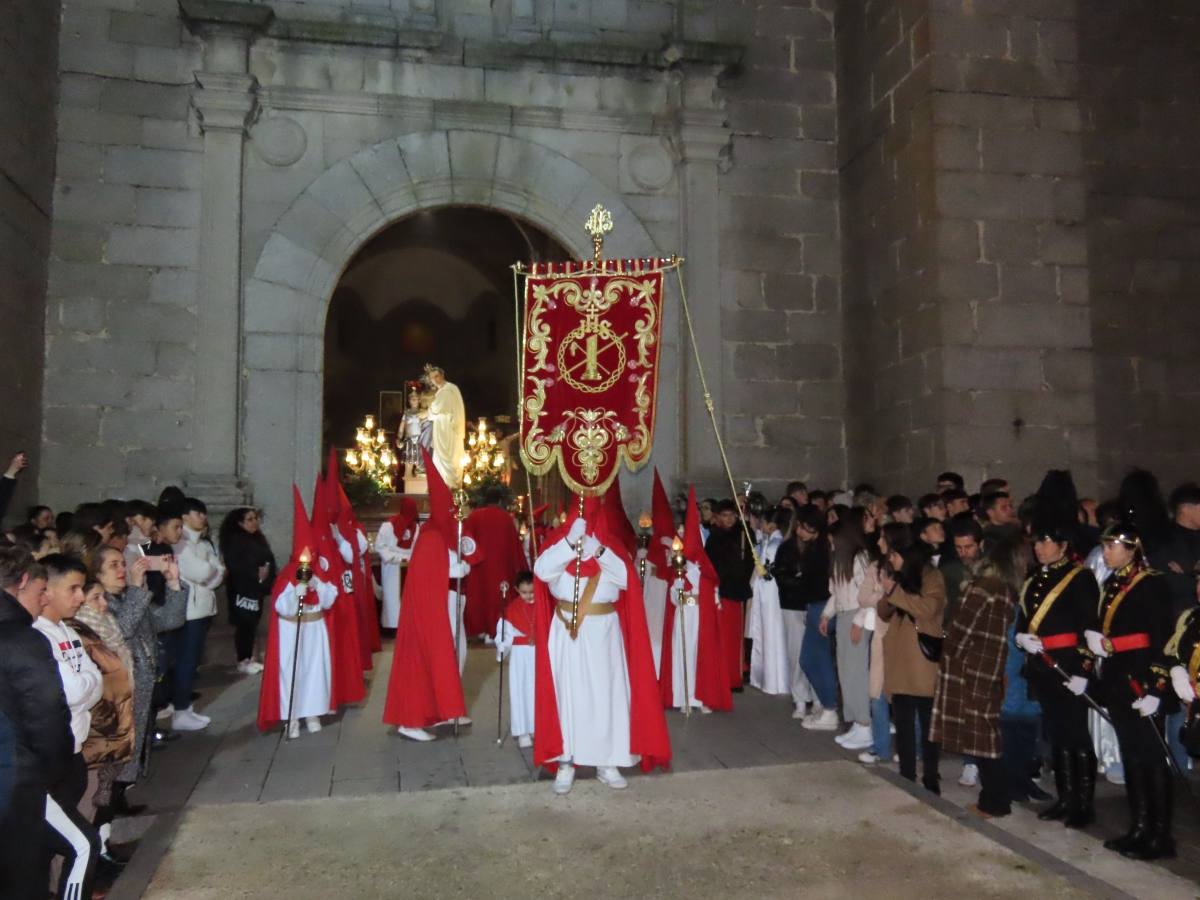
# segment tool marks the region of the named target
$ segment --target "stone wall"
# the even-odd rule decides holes
[[[1090,8],[1079,24],[1088,215],[1087,241],[1091,276],[1092,334],[1095,349],[1097,426],[1101,479],[1111,490],[1129,467],[1140,464],[1156,472],[1167,490],[1179,482],[1197,478],[1195,449],[1200,403],[1200,161],[1200,12],[1192,2],[1166,2],[1149,5],[1124,0]]]
[[[837,25],[842,202],[845,239],[843,259],[847,296],[845,315],[849,473],[852,481],[870,480],[881,490],[919,490],[939,457],[942,374],[938,354],[940,333],[935,264],[934,161],[931,137],[931,72],[928,3],[891,1],[839,4]]]
[[[719,327],[724,339],[726,432],[737,478],[751,479],[769,496],[782,494],[787,478],[800,478],[819,486],[841,485],[846,479],[841,298],[842,276],[836,151],[837,99],[832,0],[808,2],[762,2],[746,4],[750,16],[744,71],[725,85],[726,106],[733,137],[728,169],[721,176],[722,313]]]
[[[861,197],[851,226],[879,239],[856,238],[846,260],[848,273],[865,257],[863,305],[853,321],[871,334],[851,364],[857,386],[850,406],[864,477],[880,480],[891,489],[927,491],[939,469],[956,468],[972,485],[993,474],[1008,477],[1018,492],[1032,491],[1047,467],[1070,467],[1084,492],[1097,490],[1097,465],[1077,57],[1076,6],[1073,0],[1032,4],[1013,1],[987,5],[948,2],[867,4],[866,30],[881,29],[881,43],[855,43],[854,4],[844,4],[845,86],[851,98],[873,90],[871,107],[853,107],[870,125],[874,143],[848,142],[843,149],[849,198]],[[877,100],[890,84],[899,84],[889,107]],[[905,120],[898,117],[898,108],[913,110]]]
[[[178,483],[187,471],[193,432],[196,238],[199,215],[199,140],[189,119],[188,93],[198,61],[197,48],[185,35],[175,2],[81,0],[65,4],[60,43],[59,145],[46,332],[44,467],[40,485],[45,501],[59,507],[102,496],[156,496],[163,481]]]
[[[28,452],[34,467],[22,478],[13,510],[35,499],[33,488],[40,461],[41,404],[45,286],[50,239],[50,215],[54,173],[55,109],[58,6],[38,0],[18,0],[6,8],[6,26],[0,40],[0,181],[0,335],[0,382],[4,387],[3,413],[0,418],[0,466],[6,466],[10,457],[21,449]],[[10,515],[10,521],[19,521],[20,516]]]

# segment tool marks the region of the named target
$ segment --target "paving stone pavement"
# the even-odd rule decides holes
[[[510,737],[497,746],[498,669],[491,649],[472,647],[463,681],[474,725],[462,728],[457,739],[449,727],[437,728],[438,740],[424,745],[401,739],[380,720],[390,662],[390,642],[376,657],[366,704],[327,719],[323,731],[288,743],[277,733],[259,735],[254,723],[259,678],[235,678],[222,629],[215,629],[210,644],[211,663],[202,670],[203,710],[214,719],[207,731],[187,735],[154,754],[151,775],[130,797],[149,806],[148,815],[119,822],[118,839],[143,837],[137,853],[109,896],[112,900],[139,897],[150,882],[187,809],[239,803],[371,796],[443,789],[531,784],[540,777],[532,767],[531,751],[519,749]],[[1084,835],[1036,820],[1034,809],[1018,806],[1011,817],[983,823],[964,811],[978,793],[956,785],[960,761],[950,756],[942,762],[943,798],[939,800],[916,788],[914,795],[967,826],[1045,865],[1065,865],[1067,877],[1096,877],[1115,896],[1199,896],[1200,892],[1183,888],[1175,875],[1200,883],[1200,845],[1195,828],[1197,813],[1180,802],[1180,858],[1164,866],[1129,862],[1100,848],[1101,838],[1124,828],[1124,805],[1120,788],[1102,784],[1098,803],[1101,820]],[[790,716],[789,699],[765,696],[750,688],[736,696],[733,713],[690,716],[668,713],[675,773],[854,760],[834,743],[831,734],[806,732]],[[872,772],[909,790],[890,766],[877,766]],[[632,772],[632,790],[647,776]],[[548,779],[543,773],[538,790],[549,791]],[[580,768],[580,778],[591,778],[592,771]],[[1153,884],[1156,892],[1147,895],[1141,888]]]

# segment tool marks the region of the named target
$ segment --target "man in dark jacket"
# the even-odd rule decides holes
[[[744,527],[738,517],[738,505],[732,500],[723,500],[718,504],[705,550],[717,573],[719,581],[718,592],[721,599],[721,624],[722,640],[728,663],[732,690],[742,690],[744,650],[744,607],[752,593],[750,581],[754,571],[754,553]]]
[[[0,834],[22,836],[17,840],[0,840],[0,885],[4,886],[4,897],[45,899],[49,877],[44,828],[47,793],[63,779],[74,750],[69,713],[57,667],[48,641],[31,627],[44,602],[44,574],[39,572],[30,554],[20,548],[0,548],[0,717],[11,734],[11,746],[0,748],[0,757],[13,760],[12,787],[6,806],[0,807]],[[43,590],[35,590],[39,574]]]
[[[1196,604],[1195,581],[1200,574],[1200,485],[1188,483],[1174,489],[1168,502],[1175,520],[1167,533],[1167,539],[1151,556],[1151,564],[1163,573],[1170,588],[1173,612],[1177,618]]]

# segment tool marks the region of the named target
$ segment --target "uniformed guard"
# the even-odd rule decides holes
[[[1182,739],[1185,749],[1191,757],[1200,757],[1200,706],[1197,702],[1197,688],[1200,683],[1200,606],[1195,606],[1182,614],[1177,621],[1175,631],[1165,650],[1172,686],[1179,700],[1188,713],[1182,731]],[[1200,593],[1200,579],[1196,588]]]
[[[1128,833],[1105,842],[1105,847],[1137,859],[1157,859],[1176,855],[1171,832],[1172,796],[1171,774],[1163,739],[1163,718],[1176,707],[1164,650],[1173,633],[1172,607],[1166,579],[1147,565],[1139,531],[1129,523],[1111,524],[1100,537],[1105,561],[1112,572],[1105,582],[1098,612],[1101,628],[1084,633],[1089,649],[1098,659],[1098,697],[1107,707],[1116,732],[1125,769],[1126,790],[1131,819]]]
[[[1094,798],[1097,761],[1088,728],[1088,707],[1080,697],[1087,689],[1094,664],[1086,645],[1083,632],[1097,629],[1098,586],[1090,571],[1071,558],[1068,527],[1050,517],[1034,522],[1031,536],[1038,567],[1024,584],[1018,611],[1015,642],[1028,655],[1023,671],[1040,706],[1052,749],[1057,801],[1037,815],[1040,820],[1062,820],[1067,827],[1081,828],[1094,821]]]

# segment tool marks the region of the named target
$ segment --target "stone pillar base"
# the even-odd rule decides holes
[[[208,506],[210,525],[214,533],[219,526],[221,518],[232,509],[243,506],[253,506],[251,485],[234,475],[188,474],[184,481],[184,490],[187,495],[201,500]]]

